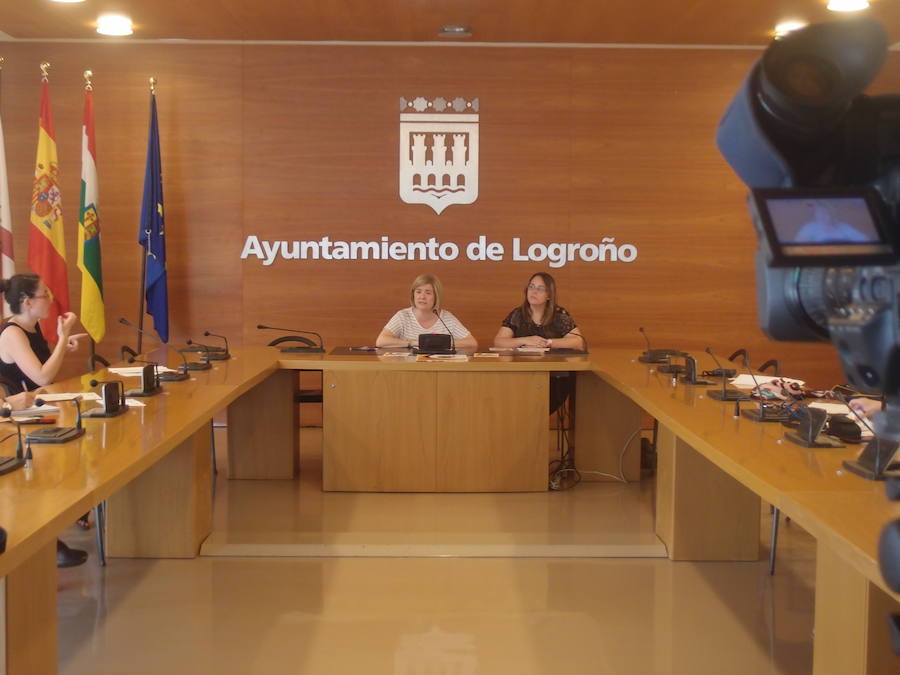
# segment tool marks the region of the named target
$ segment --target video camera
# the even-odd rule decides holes
[[[833,341],[849,384],[863,392],[885,394],[885,410],[872,419],[878,437],[900,442],[900,230],[900,95],[867,96],[863,94],[883,66],[888,50],[888,35],[881,24],[869,18],[854,18],[808,26],[773,41],[752,69],[721,120],[716,138],[721,154],[751,191],[748,204],[759,239],[756,265],[759,324],[772,339],[790,341]]]
[[[863,93],[881,69],[888,51],[888,33],[875,19],[853,18],[801,28],[772,43],[754,66],[720,122],[716,139],[720,152],[750,190],[749,207],[759,240],[756,265],[759,324],[775,340],[796,341],[830,340],[836,347],[847,381],[859,391],[884,394],[885,408],[873,417],[876,441],[900,442],[900,172],[900,95],[867,96]],[[882,572],[890,587],[900,592],[900,519],[884,528],[879,555]],[[900,654],[900,617],[892,617],[894,649]],[[899,480],[892,478],[888,488],[900,498]]]

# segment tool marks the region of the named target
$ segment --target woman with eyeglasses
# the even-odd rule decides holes
[[[410,306],[397,312],[384,327],[376,340],[376,346],[383,348],[410,348],[417,344],[419,335],[435,333],[452,334],[456,348],[476,350],[478,342],[453,314],[442,308],[442,284],[435,275],[422,274],[415,279],[410,288]]]
[[[8,390],[10,407],[14,409],[29,404],[28,397],[33,401],[33,394],[27,394],[24,400],[19,392],[26,392],[51,383],[59,372],[66,351],[77,349],[79,339],[87,335],[83,334],[72,335],[71,331],[77,319],[74,313],[68,312],[57,318],[57,342],[52,350],[43,335],[38,322],[48,315],[53,300],[50,291],[37,274],[17,274],[8,279],[0,280],[0,289],[13,315],[0,326],[0,374],[3,384]],[[57,567],[70,567],[82,564],[87,558],[86,551],[69,548],[63,541],[57,540]]]
[[[524,300],[521,306],[515,308],[507,315],[494,339],[494,346],[504,348],[531,347],[554,349],[584,349],[585,343],[580,335],[574,320],[565,308],[556,304],[556,282],[550,274],[541,272],[533,275],[524,290]]]
[[[72,335],[71,331],[78,317],[70,311],[58,317],[57,328],[58,340],[52,351],[37,322],[47,316],[53,301],[52,294],[37,274],[18,274],[6,280],[0,280],[0,292],[4,293],[12,315],[0,328],[0,375],[6,379],[10,393],[29,391],[51,383],[59,371],[66,351],[75,351],[80,338],[87,337],[84,333]]]

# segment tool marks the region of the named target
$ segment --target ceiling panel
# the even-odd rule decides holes
[[[470,26],[473,35],[468,41],[506,43],[589,43],[763,45],[770,41],[772,28],[780,20],[791,18],[813,22],[832,19],[837,15],[825,10],[825,0],[636,0],[427,0],[269,0],[259,3],[242,0],[90,0],[77,4],[60,4],[45,0],[4,0],[0,6],[0,31],[13,39],[95,39],[95,17],[104,12],[123,12],[135,21],[135,39],[327,41],[445,41],[437,35],[440,25],[452,23]],[[892,43],[900,43],[900,0],[874,0],[867,13],[881,20],[888,28]]]

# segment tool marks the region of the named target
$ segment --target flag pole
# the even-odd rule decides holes
[[[146,273],[148,249],[142,245],[141,277],[139,305],[138,329],[140,329],[137,335],[137,351],[140,355],[142,351],[142,342],[144,322],[146,283]],[[156,78],[151,75],[149,82],[151,97],[155,97],[156,91],[155,87],[157,82]]]
[[[94,371],[96,362],[95,360],[96,352],[96,343],[93,337],[89,335],[89,365],[92,372]],[[91,70],[85,70],[83,74],[85,82],[85,91],[89,92],[93,90],[92,79],[93,74]],[[82,287],[82,295],[84,294],[84,290]],[[83,312],[82,314],[82,319],[84,319]]]

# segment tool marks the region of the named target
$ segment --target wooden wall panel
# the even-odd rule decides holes
[[[120,316],[137,321],[141,254],[136,242],[143,186],[149,120],[149,76],[156,75],[164,187],[170,304],[170,339],[176,344],[207,329],[234,335],[240,331],[240,264],[233,252],[240,240],[241,112],[240,47],[229,46],[212,47],[141,45],[5,44],[0,51],[5,58],[0,106],[6,138],[17,269],[26,268],[27,232],[36,147],[39,101],[39,62],[50,61],[50,89],[59,151],[72,309],[80,311],[80,273],[75,265],[77,252],[76,236],[81,170],[80,139],[83,110],[83,70],[92,69],[94,77],[102,249],[108,332],[97,352],[112,357],[124,342],[134,347],[134,333],[114,321]],[[69,356],[65,371],[70,374],[85,370],[86,349],[81,349],[81,357]],[[144,325],[152,331],[152,320],[148,317]]]
[[[593,347],[644,347],[637,328],[645,325],[656,345],[701,349],[709,344],[724,354],[744,345],[756,361],[780,355],[789,372],[825,386],[841,379],[831,347],[771,343],[757,327],[753,269],[754,234],[744,205],[745,189],[718,154],[713,139],[719,117],[759,52],[751,50],[579,49],[322,46],[7,43],[0,50],[6,58],[0,104],[6,135],[18,259],[23,266],[37,126],[39,61],[52,61],[51,88],[60,146],[73,299],[80,287],[74,265],[83,69],[95,71],[104,268],[111,332],[100,353],[113,354],[128,335],[112,322],[119,315],[135,317],[140,257],[135,239],[147,132],[147,76],[157,75],[166,198],[173,343],[208,329],[233,336],[235,342],[261,344],[275,336],[255,330],[256,323],[312,328],[324,334],[327,345],[371,343],[390,315],[405,304],[409,281],[423,270],[439,273],[446,286],[446,303],[487,347],[505,313],[519,302],[527,276],[548,264],[511,261],[510,242],[598,241],[603,235],[639,247],[639,260],[628,264],[573,262],[556,271],[561,301],[575,316]],[[436,214],[427,206],[403,204],[398,195],[399,96],[461,96],[480,99],[480,185],[478,201]],[[434,236],[461,246],[482,234],[507,246],[504,262],[453,262],[327,261],[239,261],[244,238],[252,233],[265,240],[342,239],[421,241]],[[875,89],[887,92],[900,73],[900,56],[892,53]]]

